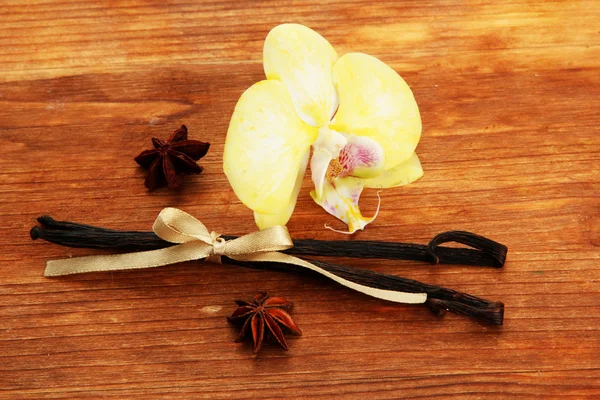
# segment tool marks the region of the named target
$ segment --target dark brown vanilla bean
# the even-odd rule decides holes
[[[481,251],[481,254],[494,260],[494,266],[499,268],[503,266],[505,262],[508,248],[506,246],[485,237],[468,232],[462,231],[450,231],[436,235],[430,242],[427,247],[427,252],[433,265],[440,262],[439,245],[443,243],[455,242],[467,245]]]
[[[300,255],[321,256],[366,258],[395,259],[429,262],[433,264],[458,264],[476,266],[488,266],[500,268],[504,265],[507,251],[506,246],[475,234],[461,231],[449,231],[436,236],[427,246],[418,244],[375,241],[322,241],[310,239],[295,239],[293,248],[286,252],[290,254]],[[444,238],[444,243],[452,241],[470,246],[476,249],[442,247],[438,246],[440,238]],[[488,246],[481,246],[482,241]]]
[[[114,230],[65,221],[57,221],[49,216],[42,216],[37,219],[42,227],[35,226],[30,231],[30,235],[33,240],[40,238],[47,241],[67,247],[86,248],[96,248],[117,249],[135,251],[142,251],[169,247],[175,245],[161,239],[153,232],[125,231]]]
[[[507,252],[506,246],[476,234],[460,231],[449,231],[438,235],[427,245],[372,241],[322,241],[310,239],[295,239],[293,248],[284,252],[294,255],[394,259],[410,260],[446,264],[455,264],[479,266],[503,267]],[[113,230],[65,221],[57,221],[48,216],[42,216],[37,219],[43,227],[32,227],[31,238],[38,238],[69,247],[125,249],[130,250],[148,250],[168,247],[174,245],[161,239],[152,232],[126,231]],[[442,247],[438,244],[452,241],[460,243],[476,248],[474,249]],[[237,237],[223,235],[223,239],[230,240]]]
[[[467,316],[490,324],[503,325],[504,309],[504,303],[484,299],[443,287],[427,284],[406,278],[385,274],[363,269],[351,267],[315,260],[303,258],[302,259],[350,281],[375,288],[413,293],[427,293],[428,297],[426,304],[433,312],[440,316],[449,311]],[[239,261],[224,257],[226,263],[257,269],[269,269],[298,272],[303,274],[312,273],[301,267],[289,264],[270,262],[252,263]]]

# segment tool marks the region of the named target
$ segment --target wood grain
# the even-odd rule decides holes
[[[153,0],[103,1],[8,1],[0,5],[0,340],[0,399],[128,398],[217,399],[348,398],[598,398],[600,394],[600,109],[600,9],[597,1],[310,1],[171,1]],[[373,54],[396,69],[412,87],[421,110],[424,128],[418,150],[426,174],[417,184],[382,192],[382,210],[377,220],[355,238],[425,242],[440,231],[456,229],[476,232],[509,245],[508,262],[503,270],[453,266],[434,267],[414,262],[339,259],[335,261],[445,286],[506,303],[505,326],[493,329],[452,314],[440,320],[422,307],[395,305],[364,297],[316,278],[208,264],[184,264],[147,271],[90,274],[56,279],[42,278],[45,260],[95,252],[30,241],[27,232],[41,213],[107,227],[147,230],[162,207],[175,205],[197,216],[212,230],[239,235],[255,229],[251,214],[235,197],[222,173],[221,156],[229,118],[239,94],[262,77],[262,42],[273,25],[299,21],[326,36],[340,54],[355,50]],[[187,178],[182,191],[147,193],[143,185],[144,173],[132,160],[155,136],[164,137],[184,122],[194,138],[212,142],[202,175]],[[294,315],[305,336],[291,340],[289,353],[270,345],[253,357],[250,346],[232,343],[237,333],[224,317],[235,309],[234,298],[251,298],[257,290],[266,290],[296,303]],[[333,221],[310,200],[308,178],[289,228],[295,238],[340,239],[322,226]],[[365,210],[374,210],[377,199],[372,191],[364,195]]]

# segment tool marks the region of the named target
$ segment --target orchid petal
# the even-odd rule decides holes
[[[391,68],[378,59],[362,53],[349,53],[339,58],[333,68],[333,79],[339,98],[340,106],[329,127],[340,132],[350,132],[356,135],[369,137],[381,145],[385,152],[385,170],[390,169],[409,158],[413,153],[421,136],[421,121],[418,107],[411,90],[404,80]]]
[[[315,190],[311,192],[312,199],[329,213],[344,222],[348,227],[349,231],[344,233],[352,234],[358,230],[362,230],[366,225],[370,223],[376,218],[377,214],[370,218],[363,217],[358,206],[358,201],[363,189],[362,180],[354,177],[347,177],[343,178],[338,178],[332,181],[326,180],[323,187],[323,194],[321,198],[317,198]]]
[[[302,163],[298,171],[294,187],[293,192],[287,205],[282,211],[276,214],[259,213],[255,211],[254,214],[255,222],[260,230],[279,225],[285,226],[291,217],[296,205],[298,195],[302,186],[304,176],[308,162],[309,150],[306,150]]]
[[[324,183],[326,179],[326,174],[330,163],[333,158],[332,154],[328,151],[324,149],[315,149],[312,156],[311,161],[311,175],[315,188],[315,193],[317,198],[320,199],[322,196]]]
[[[378,177],[364,180],[364,186],[368,188],[381,188],[381,189],[407,185],[419,179],[423,176],[423,171],[418,156],[414,152],[409,159],[386,171]]]
[[[249,208],[259,213],[280,214],[289,207],[297,178],[308,149],[317,137],[317,129],[303,122],[297,115],[290,96],[285,86],[280,81],[269,80],[256,83],[242,94],[233,112],[228,131],[223,155],[224,171],[237,197]]]
[[[330,130],[324,127],[319,130],[319,135],[317,139],[313,144],[314,151],[311,160],[311,176],[314,183],[317,197],[321,198],[323,190],[323,185],[326,178],[326,174],[329,167],[330,162],[338,157],[340,153],[347,143],[346,137],[342,134],[338,132]]]
[[[327,125],[338,105],[337,95],[332,80],[332,67],[338,57],[336,52],[328,41],[316,32],[305,26],[297,24],[282,24],[272,29],[265,40],[263,52],[263,61],[266,78],[283,82],[291,94],[297,112],[305,122],[317,127]]]

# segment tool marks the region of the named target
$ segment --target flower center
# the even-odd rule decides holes
[[[327,177],[331,180],[335,179],[336,178],[340,175],[343,170],[343,167],[338,158],[331,160],[328,166],[327,173]]]

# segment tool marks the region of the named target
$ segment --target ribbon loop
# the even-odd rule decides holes
[[[236,259],[236,255],[241,255],[268,252],[276,252],[288,249],[293,247],[293,242],[286,227],[282,226],[276,226],[248,234],[227,242],[227,250],[225,256]]]
[[[160,212],[155,221],[152,228],[155,233],[162,239],[171,243],[185,243],[199,240],[207,244],[212,245],[213,239],[204,224],[191,215],[181,210],[174,208],[165,208]]]

